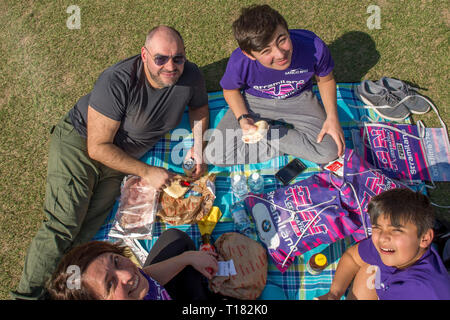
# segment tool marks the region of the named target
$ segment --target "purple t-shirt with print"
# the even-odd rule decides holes
[[[264,66],[256,60],[252,60],[243,54],[240,48],[235,49],[229,59],[225,73],[220,82],[223,89],[233,90],[234,89],[242,89],[247,93],[259,97],[277,99],[283,99],[298,95],[304,91],[312,88],[312,79],[314,75],[322,77],[328,75],[334,67],[334,63],[329,50],[325,43],[316,35],[311,31],[299,29],[289,30],[290,37],[293,45],[293,51],[291,65],[285,70],[276,70],[268,68]]]
[[[379,272],[376,277],[375,286],[379,300],[446,300],[450,299],[450,277],[438,254],[432,246],[431,246],[418,261],[409,267],[403,269],[387,266],[383,263],[370,237],[359,243],[358,252],[363,261],[369,264],[378,266]]]
[[[155,280],[150,277],[141,269],[138,270],[142,273],[141,274],[147,279],[149,285],[149,289],[147,294],[146,295],[143,299],[144,300],[172,300],[166,289],[162,286]]]

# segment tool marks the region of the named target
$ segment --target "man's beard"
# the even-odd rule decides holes
[[[157,72],[159,73],[152,73],[148,67],[147,65],[147,69],[149,74],[152,79],[160,88],[164,88],[169,87],[173,85],[178,81],[179,77],[179,76],[173,79],[172,83],[166,83],[162,81],[160,74],[162,72],[167,70],[162,69]],[[178,73],[179,71],[177,70],[176,72]]]

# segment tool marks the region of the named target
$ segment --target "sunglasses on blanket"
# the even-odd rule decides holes
[[[173,56],[168,56],[164,55],[156,54],[153,58],[154,63],[158,66],[160,66],[164,65],[171,59],[175,64],[180,65],[184,64],[186,60],[186,58],[185,56],[181,54],[177,54]],[[148,52],[151,56],[151,54],[147,48],[145,46],[145,48]]]

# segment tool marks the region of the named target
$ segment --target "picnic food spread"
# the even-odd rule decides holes
[[[214,183],[215,179],[215,174],[208,174],[196,180],[194,180],[185,176],[177,175],[174,179],[182,183],[185,181],[190,183],[190,187],[186,189],[185,195],[177,198],[173,197],[166,192],[162,193],[159,201],[160,207],[157,214],[164,222],[174,225],[189,224],[199,221],[209,214],[215,199],[215,187]]]
[[[386,190],[400,187],[396,180],[388,175],[386,168],[379,168],[352,149],[347,149],[344,156],[329,163],[312,176],[290,184],[284,187],[277,185],[272,189],[270,184],[260,194],[252,195],[246,192],[245,207],[255,224],[258,231],[257,241],[263,245],[267,256],[277,269],[270,269],[271,282],[287,270],[291,264],[305,264],[301,271],[302,279],[296,281],[302,284],[313,275],[319,282],[331,272],[335,272],[336,267],[334,261],[342,255],[343,248],[351,244],[367,238],[370,224],[366,209],[367,203],[370,198]],[[199,182],[189,178],[182,175],[179,182],[184,187],[181,181],[189,181],[191,185],[183,196],[177,199],[164,192],[161,196],[161,203],[164,208],[160,216],[163,221],[176,226],[184,224],[198,223],[201,235],[212,233],[204,230],[212,221],[214,225],[221,219],[209,221],[207,205],[229,205],[226,209],[231,208],[236,201],[237,195],[230,192],[230,183],[232,175],[226,177],[227,186],[220,180],[218,186],[218,196],[222,202],[214,202],[215,194],[206,192],[208,182],[214,184],[214,179],[203,177]],[[227,285],[229,289],[224,289],[225,283],[222,275],[216,277],[212,283],[221,288],[218,292],[227,294],[232,291],[236,293],[244,280],[251,267],[239,261],[240,255],[226,257],[226,252],[242,249],[238,244],[230,245],[230,240],[214,243],[221,260],[232,261],[236,267],[237,275],[229,275],[234,282]],[[306,259],[293,260],[320,245],[328,245],[319,254],[305,255]],[[216,234],[223,232],[236,231],[236,223],[230,228],[225,224],[220,224]],[[253,299],[258,293],[242,292],[236,295],[239,299]],[[328,248],[331,244],[351,235],[350,244],[338,245]],[[208,235],[200,243],[202,250],[212,244]],[[311,298],[321,290],[310,286],[306,296]],[[287,292],[296,295],[299,287],[283,288]],[[208,203],[200,209],[200,197],[206,196]],[[195,228],[189,228],[188,232],[198,239],[198,234]],[[379,135],[379,141],[383,142],[389,135]],[[356,142],[352,131],[352,137],[355,147],[364,145]],[[257,127],[268,128],[264,123],[256,122]],[[232,217],[231,211],[226,213],[225,222]],[[358,130],[357,134],[362,140],[364,130]],[[392,124],[384,124],[383,130],[391,128]],[[244,242],[247,246],[251,241],[247,236]],[[248,143],[255,143],[257,139],[251,138]],[[254,166],[244,170],[254,172]],[[383,133],[379,130],[370,133],[376,134]],[[351,90],[344,86],[341,90]],[[285,273],[284,277],[291,277]],[[276,168],[282,165],[277,163]],[[264,135],[256,138],[262,139]]]

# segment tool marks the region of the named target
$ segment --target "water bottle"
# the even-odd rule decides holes
[[[242,199],[247,195],[248,191],[245,175],[237,174],[232,179],[232,188],[233,192],[238,199]]]
[[[250,192],[258,194],[263,193],[264,189],[264,179],[259,173],[255,172],[248,178],[248,185]]]
[[[189,159],[185,159],[182,164],[182,168],[186,176],[191,177],[195,169],[195,167],[196,163],[194,158],[187,158]]]
[[[241,202],[237,202],[231,206],[231,213],[235,224],[237,228],[238,232],[254,240],[257,240],[257,238],[254,227],[246,211],[244,204]]]

